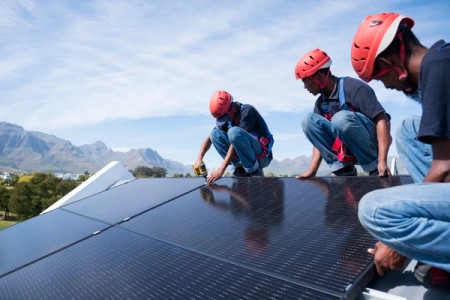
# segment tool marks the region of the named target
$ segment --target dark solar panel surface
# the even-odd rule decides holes
[[[154,178],[152,179],[145,179],[135,180],[121,186],[119,186],[94,196],[64,206],[64,209],[86,216],[112,224],[118,223],[124,219],[133,216],[169,200],[188,192],[205,184],[204,178],[186,178],[182,180],[178,180],[174,178]]]
[[[274,178],[224,179],[215,188],[205,187],[139,216],[120,225],[130,230],[213,257],[251,268],[273,276],[283,276],[299,284],[337,294],[344,293],[344,289],[358,278],[373,260],[366,250],[373,245],[374,240],[360,225],[357,219],[357,203],[364,194],[371,190],[396,184],[394,179],[360,177],[344,178],[317,178],[306,181]]]
[[[356,214],[358,202],[363,195],[372,190],[411,182],[409,177],[374,178],[364,177],[323,177],[301,182],[292,178],[223,178],[213,187],[203,186],[203,179],[185,179],[137,180],[66,206],[34,219],[49,218],[55,215],[76,215],[79,226],[101,220],[115,225],[96,235],[81,235],[76,242],[57,252],[42,252],[42,258],[0,277],[0,298],[40,298],[51,299],[82,298],[187,299],[338,299],[342,297],[352,298],[371,269],[373,259],[365,250],[375,242],[359,225]],[[58,217],[54,222],[55,227],[64,228],[71,218]],[[35,226],[42,236],[52,229]],[[127,222],[121,222],[126,216],[136,216]],[[0,246],[6,235],[0,230]],[[24,239],[23,246],[34,241]],[[30,233],[18,232],[18,236]]]
[[[96,221],[87,219],[65,211],[56,210],[50,214],[46,214],[15,225],[5,230],[0,230],[0,276],[42,257],[50,254],[91,235],[96,231],[105,229],[109,225]]]
[[[306,288],[244,268],[237,266],[171,245],[140,236],[140,235],[117,228],[113,228],[16,272],[0,280],[1,298],[19,299],[160,299],[267,299],[269,294],[271,299],[339,299],[332,296]]]

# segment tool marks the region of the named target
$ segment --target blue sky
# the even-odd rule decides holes
[[[311,111],[315,100],[294,77],[294,68],[299,58],[310,49],[319,48],[326,51],[333,59],[332,71],[335,75],[356,77],[350,62],[350,45],[357,27],[366,15],[387,11],[399,12],[416,20],[414,31],[424,45],[429,46],[439,39],[450,40],[449,1],[363,1],[359,0],[331,1],[154,1],[114,0],[92,1],[51,1],[3,0],[0,9],[0,120],[20,125],[27,130],[44,132],[69,141],[78,146],[100,140],[115,151],[151,147],[165,158],[189,164],[195,161],[200,145],[214,125],[214,120],[209,113],[209,99],[215,90],[222,89],[229,91],[237,101],[253,104],[263,114],[276,140],[273,153],[278,160],[311,154],[312,147],[301,132],[300,121],[305,113]],[[394,128],[406,115],[420,114],[420,107],[397,92],[385,90],[380,82],[371,82],[381,102],[392,116]],[[220,158],[212,148],[205,158],[208,167],[219,165]],[[396,155],[396,149],[392,147],[389,155]]]

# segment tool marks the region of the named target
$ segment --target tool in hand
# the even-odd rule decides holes
[[[197,176],[203,176],[205,179],[206,180],[208,173],[206,167],[206,166],[203,162],[197,167],[196,168],[194,164],[192,167],[193,167],[194,174]]]

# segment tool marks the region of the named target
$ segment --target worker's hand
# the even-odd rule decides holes
[[[385,272],[391,270],[396,269],[400,269],[405,265],[406,257],[400,254],[394,250],[385,245],[381,242],[376,242],[374,249],[368,249],[369,253],[374,255],[374,261],[378,275],[383,276]]]
[[[214,182],[222,177],[225,171],[225,170],[220,169],[215,170],[211,175],[211,176],[207,178],[207,184],[209,185],[214,183]]]
[[[198,167],[203,164],[203,162],[201,158],[198,158],[196,162],[194,163],[194,167],[196,168],[200,168]]]
[[[297,179],[304,179],[308,178],[313,177],[316,175],[316,172],[309,170],[306,171],[295,177]]]
[[[384,177],[391,176],[392,175],[386,163],[384,162],[379,162],[377,167],[378,167],[379,175],[380,177]]]

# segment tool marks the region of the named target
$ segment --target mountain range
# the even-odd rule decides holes
[[[76,146],[69,141],[61,139],[55,136],[35,131],[27,131],[17,125],[5,122],[0,122],[0,171],[15,172],[37,172],[68,173],[77,174],[86,172],[93,173],[98,171],[112,161],[120,161],[128,170],[134,170],[137,166],[162,167],[166,169],[168,175],[192,173],[192,167],[183,163],[165,159],[154,150],[150,148],[132,149],[127,152],[114,151],[101,141],[86,145]],[[311,158],[306,156],[300,156],[294,159],[273,160],[269,166],[264,169],[265,174],[272,173],[276,175],[297,175],[308,168]],[[330,173],[326,164],[322,163],[317,175],[325,175]],[[399,174],[406,174],[406,170],[399,164]]]
[[[69,141],[58,138],[55,136],[33,131],[27,131],[17,125],[0,121],[0,171],[17,172],[33,172],[70,173],[74,174],[87,172],[92,173],[98,171],[112,161],[120,161],[128,170],[133,170],[138,166],[161,167],[165,168],[169,175],[176,173],[182,174],[191,171],[191,167],[181,163],[162,158],[156,151],[150,148],[138,149],[133,149],[127,152],[122,152],[114,151],[106,146],[103,142],[99,141],[92,144],[77,147]]]

